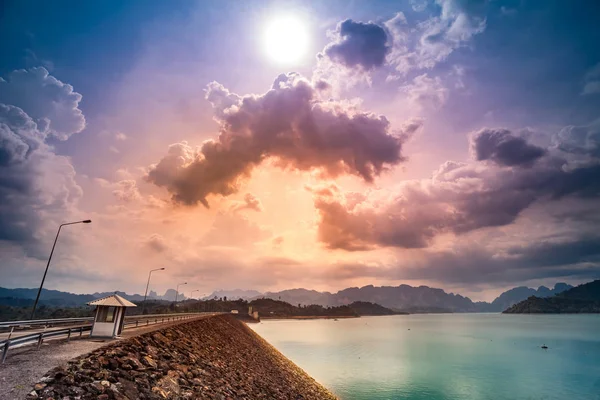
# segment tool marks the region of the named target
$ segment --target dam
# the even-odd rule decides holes
[[[138,399],[316,399],[322,400],[336,399],[331,393],[283,355],[242,322],[230,315],[217,315],[211,317],[182,323],[114,342],[70,361],[65,365],[52,369],[32,389],[27,398],[53,399],[68,398],[115,400]]]

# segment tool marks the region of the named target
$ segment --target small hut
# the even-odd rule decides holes
[[[136,307],[135,304],[116,294],[115,294],[86,303],[91,306],[96,306],[95,316],[90,337],[116,337],[122,332],[124,321],[125,311],[127,307]]]

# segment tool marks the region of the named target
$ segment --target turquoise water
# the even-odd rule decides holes
[[[297,321],[291,320],[266,321],[251,326],[259,334],[318,381],[344,400],[416,399],[439,400],[468,400],[472,399],[509,400],[523,399],[600,400],[600,315],[567,315],[431,314],[427,315],[368,317],[354,319]],[[541,344],[546,344],[550,349],[540,349]]]

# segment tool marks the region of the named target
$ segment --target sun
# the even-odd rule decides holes
[[[264,44],[267,55],[275,62],[279,64],[289,65],[296,63],[306,54],[308,47],[308,35],[306,27],[298,18],[291,16],[281,16],[273,19],[267,25],[264,34]]]

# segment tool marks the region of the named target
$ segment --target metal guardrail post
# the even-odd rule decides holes
[[[83,332],[83,327],[80,327],[80,335],[79,335],[81,339]]]
[[[5,361],[8,353],[9,347],[10,342],[8,341],[4,344],[3,348],[3,352],[1,362],[1,364],[4,364]]]
[[[13,326],[11,326],[10,332],[7,339],[8,341],[12,335],[13,332],[15,327]]]
[[[71,328],[69,328],[68,333],[67,341],[69,342],[71,337]]]
[[[40,332],[39,337],[37,345],[37,349],[39,349],[41,346],[43,342],[43,333],[41,333]]]

